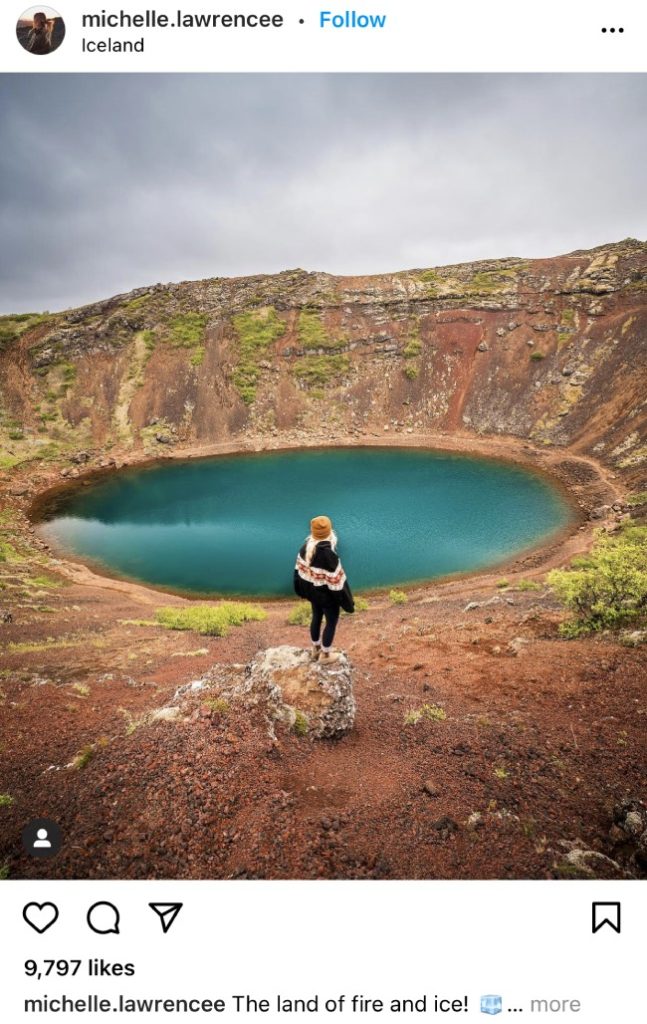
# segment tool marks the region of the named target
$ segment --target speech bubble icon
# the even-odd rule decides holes
[[[119,925],[120,917],[118,909],[111,903],[105,901],[101,901],[92,905],[87,913],[87,922],[90,928],[97,934],[119,934]]]

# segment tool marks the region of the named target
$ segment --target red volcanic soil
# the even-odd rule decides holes
[[[166,597],[125,583],[65,584],[37,595],[4,626],[1,733],[2,790],[15,800],[0,811],[0,858],[12,878],[531,878],[584,876],[579,850],[597,851],[614,860],[592,858],[597,878],[642,873],[614,820],[614,807],[645,795],[647,697],[643,652],[608,639],[567,641],[558,638],[557,621],[563,617],[543,583],[536,590],[499,589],[493,576],[412,590],[406,605],[392,605],[385,595],[372,598],[369,610],[342,621],[337,639],[353,663],[358,711],[355,730],[341,741],[315,741],[279,729],[273,741],[260,714],[233,705],[227,713],[212,712],[201,693],[187,702],[187,721],[143,723],[143,714],[169,703],[178,687],[197,678],[213,665],[245,662],[266,646],[307,643],[305,628],[286,625],[290,604],[267,604],[267,621],[247,624],[221,639],[167,631],[145,623]],[[39,815],[59,821],[66,841],[53,860],[35,860],[20,851],[22,824]],[[405,715],[426,703],[443,707],[447,719],[405,724]],[[72,767],[76,754],[91,747],[86,764]],[[467,611],[468,602],[492,602]]]

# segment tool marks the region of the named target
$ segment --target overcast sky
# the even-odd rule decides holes
[[[380,272],[502,256],[549,256],[632,236],[647,239],[646,136],[647,75],[381,75],[213,75],[0,75],[0,312],[67,308],[151,283],[302,268],[343,274]]]

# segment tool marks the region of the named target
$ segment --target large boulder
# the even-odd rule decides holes
[[[348,732],[354,725],[356,707],[353,690],[351,665],[345,653],[336,653],[328,659],[313,662],[308,651],[287,645],[283,645],[260,652],[246,668],[243,679],[231,694],[247,703],[266,705],[271,719],[282,722],[314,738],[336,738]]]

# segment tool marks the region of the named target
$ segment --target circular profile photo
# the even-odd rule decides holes
[[[38,55],[50,54],[58,48],[65,38],[65,25],[62,17],[51,7],[39,5],[28,8],[19,18],[16,31],[18,40],[24,49],[33,54]]]

